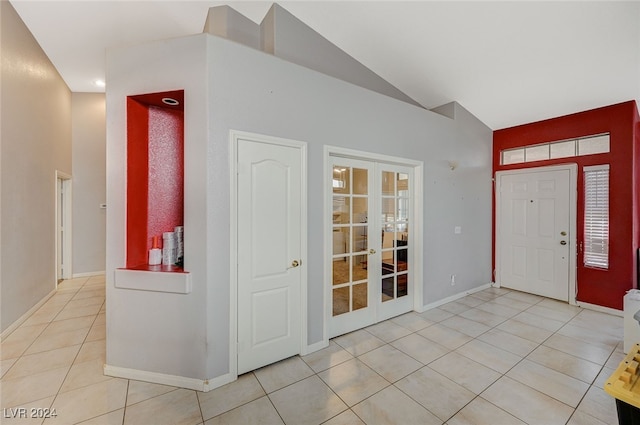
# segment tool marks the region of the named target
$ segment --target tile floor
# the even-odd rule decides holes
[[[602,390],[603,383],[622,359],[622,318],[579,308],[536,296],[494,287],[420,314],[410,313],[334,339],[327,348],[304,357],[297,356],[241,376],[237,381],[207,393],[104,376],[105,336],[104,276],[63,281],[58,292],[1,343],[0,358],[2,424],[89,424],[93,425],[228,424],[410,424],[485,425],[532,424],[609,425],[617,423],[615,401]],[[56,409],[56,419],[13,419],[18,407]]]

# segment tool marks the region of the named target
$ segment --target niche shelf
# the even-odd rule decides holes
[[[176,265],[148,265],[148,253],[152,246],[152,238],[157,235],[161,241],[163,234],[184,223],[184,90],[171,91],[127,96],[127,179],[126,267],[116,270],[115,286],[121,288],[182,293],[191,292],[190,274]]]

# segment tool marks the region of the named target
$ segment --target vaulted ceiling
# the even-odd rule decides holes
[[[595,1],[591,2],[461,1],[287,1],[278,3],[323,36],[428,109],[456,100],[494,130],[634,99],[640,102],[640,2]],[[93,81],[104,78],[106,49],[149,41],[201,33],[209,7],[227,4],[259,24],[272,2],[238,1],[105,1],[11,0],[12,4],[73,92],[102,91]]]

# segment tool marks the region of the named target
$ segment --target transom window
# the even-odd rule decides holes
[[[576,139],[559,141],[503,150],[501,152],[501,165],[506,165],[529,162],[580,156],[603,153],[608,153],[610,150],[610,134],[605,134],[597,135]]]

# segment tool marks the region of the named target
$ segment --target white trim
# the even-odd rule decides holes
[[[328,342],[328,323],[332,316],[331,305],[331,283],[329,279],[332,274],[331,265],[331,250],[332,244],[331,237],[332,220],[328,213],[332,200],[332,193],[326,183],[331,181],[332,171],[330,164],[330,157],[338,157],[413,168],[413,191],[412,195],[413,203],[413,219],[412,224],[413,264],[412,276],[413,284],[413,311],[420,311],[423,307],[424,288],[423,263],[424,244],[423,239],[423,224],[424,218],[423,203],[424,189],[423,185],[424,177],[424,162],[416,160],[328,145],[324,145],[323,157],[324,177],[323,189],[325,202],[323,215],[324,247],[324,284],[325,288],[324,305],[323,341]]]
[[[73,277],[72,268],[72,212],[72,176],[61,171],[55,169],[55,223],[54,252],[56,260],[55,263],[55,286],[57,289],[58,279],[70,279]],[[60,192],[58,184],[60,180],[63,184],[63,191],[65,196],[64,207],[65,217],[63,218],[65,222],[65,234],[63,248],[64,250],[63,255],[66,260],[64,266],[62,276],[58,276],[58,249],[59,245],[58,224],[60,219],[59,214],[59,200]]]
[[[310,345],[303,346],[303,351],[302,349],[301,355],[304,356],[314,352],[325,348],[329,346],[329,341],[327,340],[322,340],[320,341]]]
[[[624,317],[623,311],[611,308],[579,301],[575,304],[582,308],[595,311],[613,315],[621,317]]]
[[[570,174],[569,179],[569,233],[572,237],[569,247],[569,274],[568,303],[571,305],[578,305],[577,302],[577,175],[578,165],[574,163],[570,163],[561,165],[525,168],[495,172],[495,179],[494,189],[495,197],[495,267],[495,280],[498,287],[501,287],[500,270],[500,254],[501,254],[499,226],[501,218],[500,209],[500,189],[499,191],[500,178],[505,175],[524,174],[539,172],[543,172],[564,170],[568,170]]]
[[[210,382],[207,380],[197,379],[180,376],[164,374],[160,373],[121,367],[104,364],[103,366],[104,374],[108,376],[135,380],[167,385],[201,391],[208,391],[207,386]]]
[[[204,381],[204,389],[201,391],[207,392],[214,389],[235,381],[237,379],[237,375],[232,374],[228,373],[223,375],[213,378]]]
[[[237,314],[238,295],[237,290],[238,279],[237,270],[237,233],[238,229],[237,216],[237,192],[238,188],[237,173],[238,154],[237,149],[238,140],[242,138],[255,142],[291,147],[300,149],[301,171],[301,229],[301,258],[305,265],[301,270],[301,286],[300,290],[301,314],[301,330],[300,355],[308,351],[307,306],[308,263],[307,240],[307,217],[308,211],[307,190],[307,144],[304,142],[248,132],[233,130],[229,131],[230,155],[229,161],[230,177],[230,240],[229,244],[230,252],[230,294],[229,361],[229,371],[227,375],[230,383],[237,379],[237,339],[238,335]]]
[[[0,340],[3,340],[7,337],[22,324],[33,314],[49,300],[57,291],[55,289],[46,295],[37,303],[5,329],[0,335]]]
[[[106,272],[104,271],[92,271],[94,272],[74,273],[72,276],[72,278],[92,277],[94,276],[105,275]]]
[[[491,282],[478,287],[458,293],[443,299],[421,306],[421,308],[415,310],[419,313],[429,310],[459,299],[472,294],[482,291],[489,288],[493,286]]]

